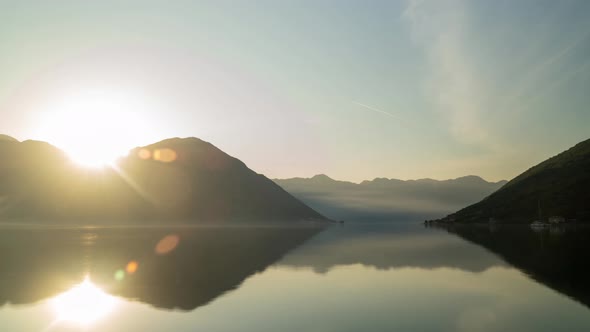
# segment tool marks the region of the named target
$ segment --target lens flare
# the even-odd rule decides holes
[[[164,255],[169,253],[171,252],[176,248],[180,241],[180,238],[176,235],[167,235],[159,241],[157,245],[156,244],[155,252],[160,255]]]
[[[177,158],[177,154],[174,150],[167,148],[163,149],[156,149],[153,154],[153,158],[158,161],[166,163],[174,162]]]
[[[150,150],[143,148],[138,151],[138,156],[139,158],[144,160],[151,159],[152,155]]]
[[[125,272],[123,270],[119,269],[120,270],[115,271],[114,276],[115,280],[120,281],[124,280],[125,276]]]
[[[127,273],[132,274],[136,272],[139,266],[137,262],[135,261],[131,261],[127,264],[126,269]]]

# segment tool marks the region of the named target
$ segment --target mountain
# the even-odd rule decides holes
[[[579,221],[590,221],[590,157],[590,139],[578,144],[568,150],[557,155],[529,169],[480,202],[467,207],[442,219],[442,221],[448,221],[471,222],[486,221],[490,218],[494,218],[501,222],[529,223],[538,218],[540,208],[543,220],[550,216],[561,216],[567,219],[575,219]]]
[[[364,181],[359,184],[350,182],[334,180],[322,174],[309,178],[275,179],[274,181],[290,193],[321,213],[331,218],[338,219],[367,221],[413,220],[436,217],[453,211],[461,207],[479,200],[504,185],[506,181],[494,182],[488,182],[477,176],[466,176],[455,179],[441,181],[430,179],[409,180],[405,181],[396,179],[378,178],[371,181]]]
[[[60,150],[45,142],[0,140],[0,153],[3,159],[0,169],[0,221],[24,220],[43,223],[49,220],[94,223],[102,223],[112,221],[144,221],[179,223],[199,221],[208,222],[245,220],[263,222],[281,220],[326,219],[289,194],[266,177],[251,170],[242,162],[228,155],[211,144],[196,138],[174,138],[131,150],[129,156],[118,160],[114,166],[102,169],[91,170],[78,167]]]
[[[0,141],[17,142],[18,142],[18,140],[10,136],[6,135],[0,134]]]

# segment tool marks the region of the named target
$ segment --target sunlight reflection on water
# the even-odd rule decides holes
[[[89,277],[86,277],[83,282],[73,287],[69,290],[56,296],[50,301],[56,315],[57,323],[64,322],[72,323],[76,325],[87,326],[103,318],[113,311],[119,302],[117,298],[106,293],[92,282]]]

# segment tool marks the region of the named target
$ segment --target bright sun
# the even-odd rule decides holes
[[[52,103],[42,115],[37,133],[43,139],[65,151],[75,162],[88,167],[100,167],[111,164],[118,158],[126,155],[130,149],[136,146],[147,143],[146,140],[153,132],[149,125],[151,121],[147,117],[144,106],[137,98],[133,98],[114,91],[80,91],[75,94],[61,98]]]
[[[84,281],[65,292],[57,296],[50,301],[59,321],[64,321],[80,325],[87,326],[101,319],[114,310],[118,302],[116,298],[106,293],[92,283],[87,276]]]

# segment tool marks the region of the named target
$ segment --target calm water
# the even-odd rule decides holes
[[[453,234],[416,225],[348,225],[328,227],[325,231],[302,228],[240,228],[152,229],[0,229],[0,330],[6,331],[314,331],[590,331],[590,311],[586,306],[541,284],[494,254]]]

